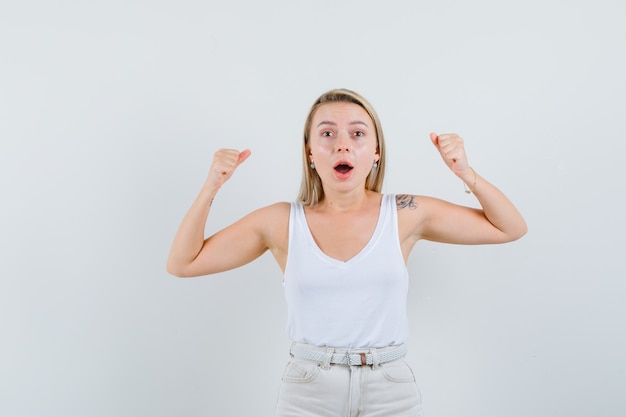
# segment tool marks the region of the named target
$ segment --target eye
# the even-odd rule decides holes
[[[331,137],[333,134],[333,132],[331,131],[323,131],[321,134],[322,137]]]
[[[353,132],[353,135],[359,137],[361,137],[365,135],[366,134],[362,131],[357,131]]]

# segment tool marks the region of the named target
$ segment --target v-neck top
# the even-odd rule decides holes
[[[395,195],[385,194],[382,199],[377,225],[368,243],[351,259],[344,261],[333,258],[324,253],[316,243],[307,223],[303,205],[298,202],[291,203],[288,252],[283,282],[288,311],[287,324],[287,335],[292,341],[320,346],[352,349],[357,348],[381,347],[403,344],[408,336],[408,323],[406,311],[406,303],[408,288],[408,271],[403,257],[399,239]]]

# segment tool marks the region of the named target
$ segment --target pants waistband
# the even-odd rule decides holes
[[[365,366],[370,365],[377,366],[380,364],[400,359],[406,355],[407,349],[404,344],[382,348],[348,349],[340,349],[329,347],[321,347],[300,343],[294,342],[291,347],[290,354],[295,357],[319,362],[327,364],[340,364],[354,366]]]

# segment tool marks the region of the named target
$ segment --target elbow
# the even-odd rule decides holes
[[[515,241],[521,239],[528,231],[528,227],[524,220],[513,232],[509,234],[509,241]]]
[[[187,278],[192,276],[187,273],[186,273],[185,269],[180,266],[168,261],[166,265],[166,272],[175,277],[180,278]]]
[[[172,268],[168,266],[167,268],[166,266],[166,272],[171,275],[178,278],[183,278],[184,276],[180,271],[174,268]]]
[[[166,267],[166,271],[171,275],[178,278],[193,278],[208,275],[214,273],[213,271],[203,270],[199,270],[197,265],[194,263],[178,263],[168,260]]]
[[[526,223],[524,223],[524,226],[522,231],[519,237],[518,238],[518,239],[522,237],[527,234],[528,230],[528,227]]]
[[[521,223],[520,228],[519,234],[516,240],[519,239],[525,235],[528,231],[528,227],[526,222],[522,219]]]

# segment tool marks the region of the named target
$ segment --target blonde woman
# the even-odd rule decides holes
[[[406,262],[413,247],[421,239],[454,244],[492,244],[513,241],[523,236],[527,229],[524,219],[505,195],[476,172],[468,162],[462,138],[455,134],[430,134],[430,139],[450,170],[466,184],[481,205],[481,209],[460,206],[435,198],[405,194],[380,194],[385,168],[385,144],[380,122],[373,108],[363,97],[349,90],[342,89],[326,92],[315,101],[306,119],[303,146],[303,180],[297,201],[277,203],[257,210],[205,239],[204,229],[214,197],[235,171],[251,154],[250,150],[222,149],[216,152],[206,181],[176,233],[167,264],[169,273],[181,277],[192,277],[218,273],[248,264],[269,249],[282,270],[288,310],[287,333],[292,343],[291,358],[284,373],[276,409],[276,416],[312,417],[360,415],[387,417],[422,416],[421,398],[412,371],[403,359],[408,331],[406,308],[408,277]]]

